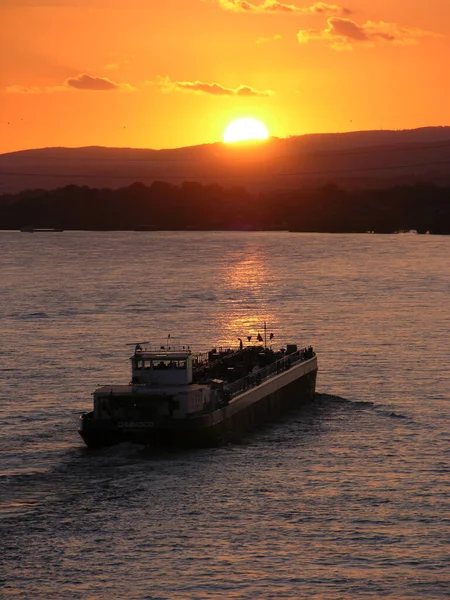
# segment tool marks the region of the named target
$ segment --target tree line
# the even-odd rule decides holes
[[[119,189],[101,189],[72,185],[52,190],[29,190],[16,194],[0,194],[0,229],[43,228],[60,228],[68,230],[137,230],[141,229],[168,230],[287,230],[310,232],[367,232],[388,233],[401,230],[414,230],[439,234],[450,234],[450,187],[426,183],[367,190],[345,190],[333,184],[289,190],[269,191],[252,195],[242,187],[226,188],[217,184],[203,185],[196,182],[185,182],[180,185],[154,181],[149,187],[139,182]]]

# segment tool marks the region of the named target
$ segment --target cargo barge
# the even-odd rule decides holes
[[[318,367],[316,354],[311,346],[299,349],[294,343],[275,351],[265,345],[251,345],[244,347],[241,340],[237,350],[216,348],[203,355],[194,355],[189,347],[168,345],[153,347],[148,342],[136,344],[131,359],[131,382],[127,385],[105,385],[93,392],[93,410],[81,415],[79,433],[89,448],[108,446],[129,442],[155,446],[196,447],[214,446],[236,440],[262,423],[270,422],[286,410],[313,400]]]

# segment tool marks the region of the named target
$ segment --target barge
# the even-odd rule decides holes
[[[294,343],[275,351],[265,345],[243,346],[242,340],[237,350],[216,348],[203,355],[194,355],[187,346],[151,346],[148,342],[136,343],[131,359],[131,382],[127,385],[108,385],[100,387],[93,392],[93,410],[81,415],[79,433],[89,448],[104,447],[126,442],[157,446],[194,447],[215,446],[236,440],[262,423],[272,421],[283,412],[313,400],[318,367],[316,354],[311,346],[299,349]]]

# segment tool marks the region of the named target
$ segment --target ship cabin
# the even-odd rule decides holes
[[[157,386],[174,386],[191,384],[193,380],[193,361],[190,349],[185,347],[177,349],[162,347],[156,350],[149,349],[137,343],[134,355],[131,357],[132,385]]]

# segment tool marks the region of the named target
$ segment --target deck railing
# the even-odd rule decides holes
[[[285,356],[283,358],[267,366],[232,383],[224,385],[223,392],[223,399],[224,403],[228,403],[233,398],[251,388],[258,386],[264,381],[288,369],[293,365],[299,362],[305,361],[313,358],[315,354],[312,347],[308,347]]]

